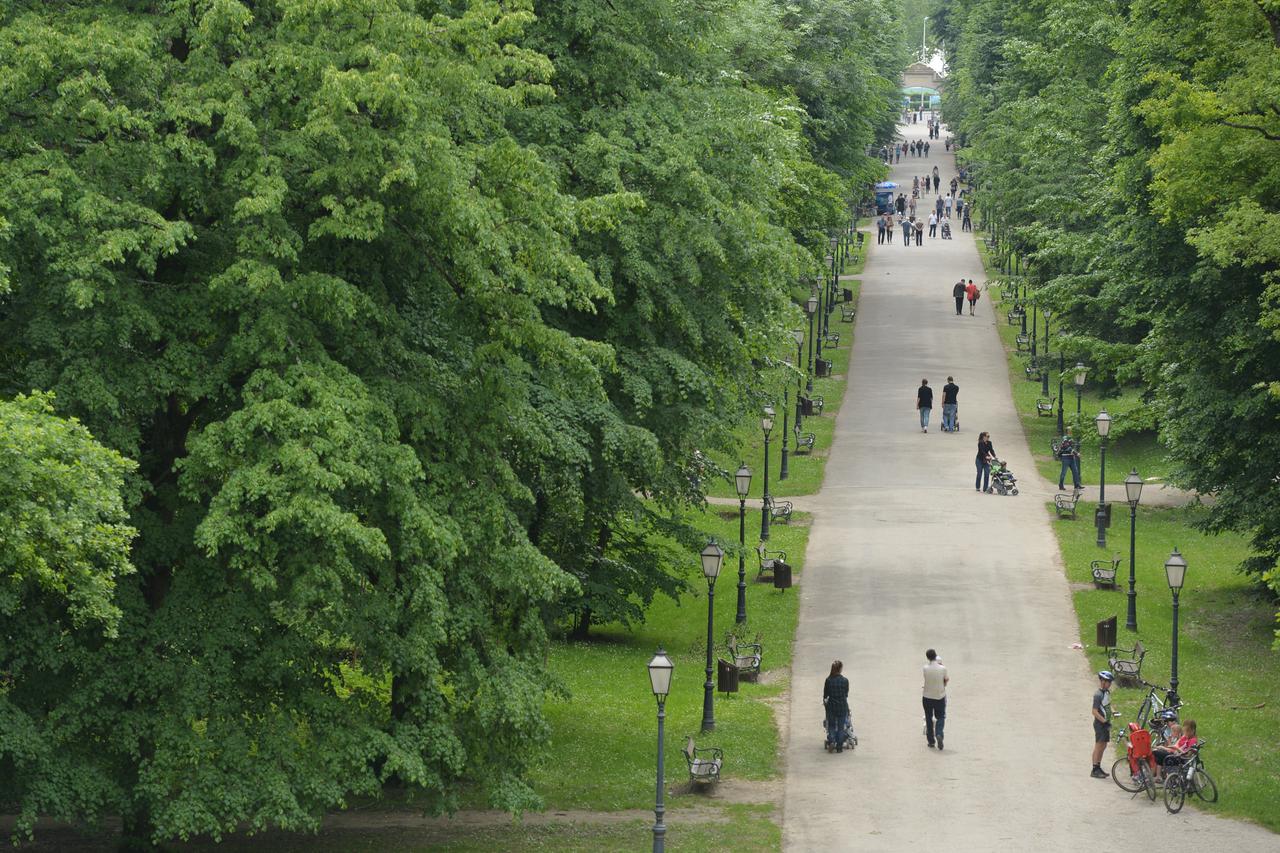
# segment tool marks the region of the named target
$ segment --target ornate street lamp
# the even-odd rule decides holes
[[[1078,362],[1075,368],[1075,374],[1074,381],[1077,397],[1077,419],[1080,419],[1081,411],[1082,390],[1086,380],[1087,374],[1087,369],[1083,362]]]
[[[1106,529],[1109,525],[1110,518],[1109,509],[1105,500],[1105,459],[1107,443],[1107,439],[1111,425],[1111,418],[1104,408],[1094,420],[1100,437],[1100,470],[1099,499],[1095,515],[1095,521],[1097,529],[1097,545],[1104,548],[1106,544]]]
[[[1128,630],[1137,631],[1135,572],[1136,523],[1136,513],[1143,487],[1143,481],[1134,467],[1124,481],[1127,501],[1130,507],[1131,535],[1130,535],[1128,608],[1126,626]]]
[[[661,853],[665,850],[664,795],[664,737],[665,703],[669,691],[673,669],[673,663],[660,646],[647,666],[653,694],[657,702],[658,738],[655,820],[653,828],[653,853]]]
[[[769,444],[770,434],[774,424],[774,409],[770,406],[765,406],[764,415],[761,421],[761,427],[764,438],[764,475],[761,530],[761,539],[765,541],[769,540],[769,532],[771,497],[769,493]]]
[[[1041,362],[1041,375],[1042,395],[1047,397],[1049,393],[1049,388],[1048,359],[1050,344],[1050,328],[1049,323],[1051,312],[1047,307],[1041,310],[1045,322],[1044,345]]]
[[[740,523],[739,578],[737,594],[737,606],[736,623],[743,623],[747,620],[746,605],[745,559],[745,505],[750,486],[752,475],[751,469],[742,462],[735,475],[735,483],[740,502]]]
[[[814,318],[818,308],[818,300],[816,295],[811,294],[806,301],[805,306],[806,313],[809,318],[809,336],[808,359],[806,391],[810,393],[813,391],[813,367]]]
[[[713,617],[714,586],[721,567],[724,553],[713,538],[701,552],[702,571],[708,582],[708,607],[706,669],[706,681],[704,687],[704,708],[701,732],[712,732],[715,726],[713,704],[714,700],[713,663],[714,642],[713,637],[714,628]]]
[[[787,479],[789,475],[789,460],[788,441],[790,408],[789,399],[789,384],[784,386],[784,400],[783,413],[784,419],[782,435],[781,461],[778,479],[780,482]]]
[[[1173,596],[1171,675],[1168,703],[1175,706],[1178,702],[1178,638],[1179,595],[1184,583],[1188,564],[1176,548],[1164,565],[1168,584]]]
[[[790,333],[797,346],[797,352],[795,364],[797,369],[797,399],[795,411],[795,424],[797,429],[801,427],[803,411],[800,398],[803,388],[802,383],[802,379],[799,372],[804,363],[802,346],[805,339],[803,329],[793,329]]]

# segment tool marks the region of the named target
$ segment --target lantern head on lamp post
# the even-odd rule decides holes
[[[714,587],[721,568],[724,552],[713,538],[700,554],[702,570],[708,585],[707,649],[706,656],[706,681],[704,687],[704,708],[702,724],[702,732],[712,732],[715,726],[713,705],[714,685],[712,678],[713,672],[713,617]]]
[[[1078,362],[1075,368],[1074,382],[1077,396],[1077,419],[1080,419],[1081,411],[1082,390],[1086,380],[1087,374],[1087,369],[1083,362]]]
[[[742,462],[735,475],[735,483],[740,502],[739,559],[739,579],[738,586],[736,622],[743,623],[747,620],[746,605],[745,562],[745,506],[746,498],[749,492],[752,475],[751,469]]]
[[[1140,499],[1143,486],[1143,481],[1134,467],[1124,481],[1127,501],[1130,507],[1130,525],[1129,584],[1126,629],[1137,631],[1135,572],[1136,520],[1136,512]]]
[[[769,532],[771,497],[769,493],[769,449],[770,435],[774,425],[774,409],[770,406],[765,406],[761,424],[764,441],[764,474],[762,500],[761,540],[769,540]]]
[[[1112,419],[1104,408],[1095,418],[1095,422],[1100,440],[1100,471],[1099,500],[1095,516],[1095,521],[1097,528],[1097,546],[1106,547],[1106,530],[1110,522],[1109,508],[1105,500],[1105,462],[1108,437]]]
[[[658,741],[655,820],[653,828],[653,850],[657,853],[663,853],[665,841],[664,804],[664,737],[665,703],[669,691],[674,665],[663,649],[659,647],[647,667],[652,689],[658,708]]]
[[[1176,705],[1178,701],[1178,636],[1179,595],[1184,583],[1188,564],[1176,547],[1164,565],[1168,585],[1172,593],[1173,600],[1171,671],[1170,687],[1168,699],[1170,705]]]

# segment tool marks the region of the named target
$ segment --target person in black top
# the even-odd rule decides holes
[[[834,744],[837,752],[842,752],[846,738],[847,724],[850,714],[848,702],[849,682],[842,674],[843,661],[835,660],[831,667],[830,673],[825,681],[823,691],[823,702],[825,707],[828,741]]]
[[[922,384],[918,390],[917,397],[917,408],[919,412],[921,429],[922,433],[927,433],[931,411],[933,394],[932,389],[928,387],[928,379],[922,379]]]
[[[955,301],[956,315],[962,315],[963,311],[963,307],[966,291],[966,286],[963,278],[953,286],[953,297]]]
[[[952,432],[957,430],[958,393],[959,389],[952,376],[947,376],[947,383],[943,388],[943,405],[942,428],[944,432]]]
[[[982,492],[990,491],[990,478],[991,462],[995,457],[994,448],[988,432],[982,432],[978,439],[976,461],[977,475],[975,481],[975,490]]]

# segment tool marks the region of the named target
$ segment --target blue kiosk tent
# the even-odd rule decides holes
[[[898,186],[896,182],[887,181],[875,184],[874,188],[876,205],[876,213],[881,214],[891,212],[895,196],[894,191]]]

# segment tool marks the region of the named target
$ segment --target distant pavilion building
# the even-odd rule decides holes
[[[938,109],[945,86],[945,77],[932,67],[922,62],[916,62],[907,67],[903,74],[901,91],[903,109],[920,110]]]

